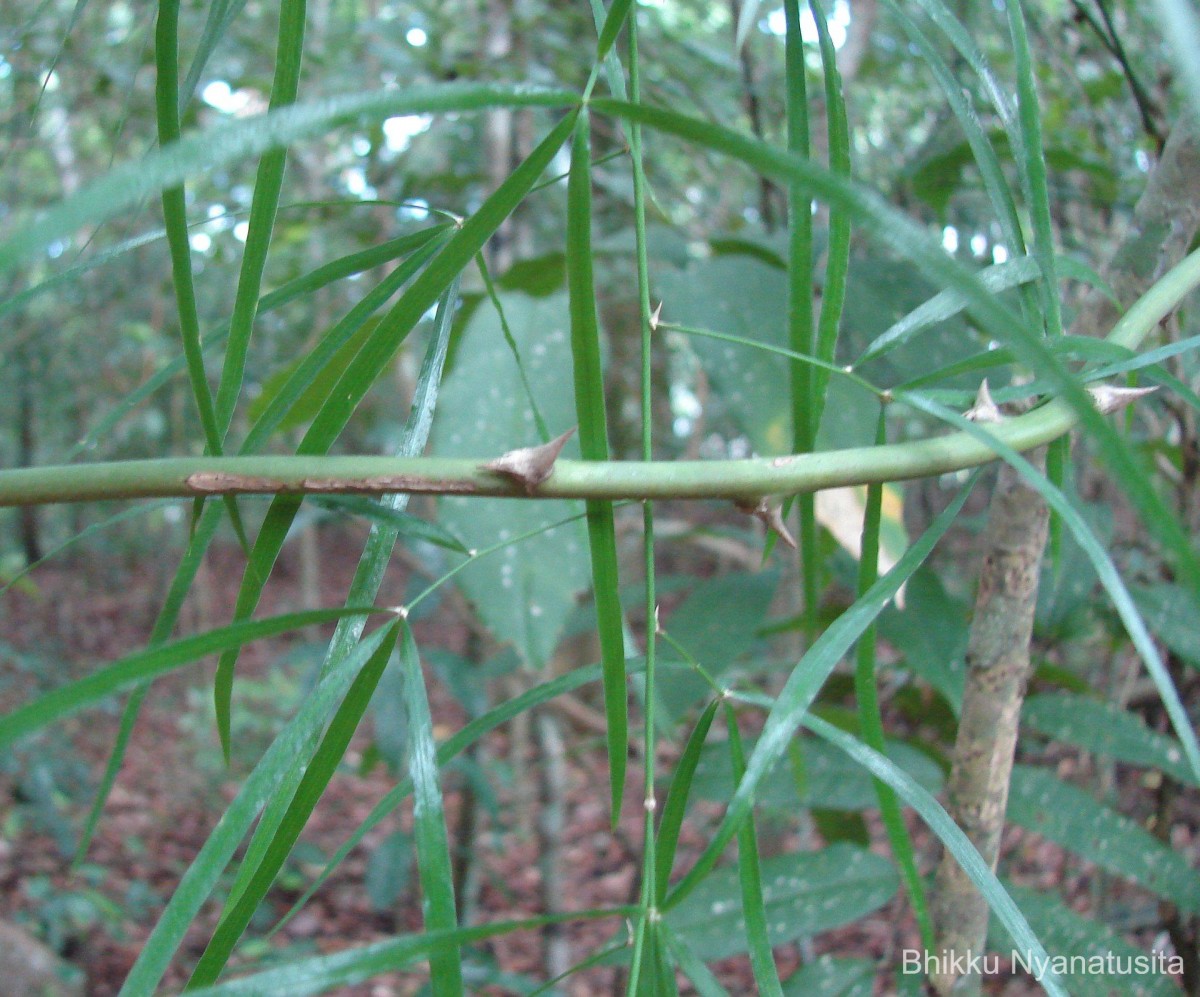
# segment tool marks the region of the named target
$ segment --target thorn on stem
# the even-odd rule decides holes
[[[565,433],[543,445],[512,450],[493,460],[480,465],[482,469],[505,475],[521,484],[528,495],[533,495],[537,487],[551,475],[556,461],[563,447],[576,429],[572,428]]]
[[[736,507],[741,511],[753,516],[761,521],[778,536],[781,541],[793,549],[799,548],[783,519],[780,505],[771,503],[764,497],[755,502],[751,501],[735,503]]]
[[[986,377],[981,381],[974,404],[963,415],[967,420],[979,423],[998,423],[1003,422],[1005,417],[991,396]]]
[[[1102,414],[1110,414],[1157,390],[1157,386],[1139,387],[1128,387],[1100,384],[1086,388],[1097,408]]]

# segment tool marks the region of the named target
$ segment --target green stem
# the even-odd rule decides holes
[[[112,499],[242,493],[419,492],[529,497],[523,486],[480,467],[480,461],[467,459],[360,456],[253,456],[174,458],[0,470],[0,506]],[[743,499],[806,493],[826,488],[910,479],[952,472],[990,462],[995,454],[986,444],[963,432],[912,442],[779,457],[738,460],[618,462],[558,461],[551,477],[533,490],[533,497],[611,499],[714,498]],[[1200,280],[1200,253],[1197,249],[1162,278],[1116,324],[1106,341],[1133,350]],[[1065,401],[1053,400],[1037,409],[997,426],[993,434],[1015,450],[1027,450],[1048,443],[1072,429],[1079,416]]]

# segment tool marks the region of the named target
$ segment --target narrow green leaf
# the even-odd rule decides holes
[[[787,313],[788,343],[794,355],[816,356],[817,348],[813,293],[815,283],[813,249],[812,189],[801,180],[792,178],[788,184],[789,236],[787,269],[788,287]],[[799,0],[784,0],[787,145],[789,153],[806,160],[810,154],[810,126],[807,103],[806,65],[801,27]],[[819,606],[819,577],[820,571],[814,496],[802,494],[799,499],[801,578],[805,630],[810,639],[816,632]],[[792,364],[789,369],[793,451],[797,453],[811,452],[816,446],[816,425],[809,413],[817,382],[814,370],[806,364]]]
[[[596,61],[600,62],[605,59],[615,42],[632,8],[632,0],[614,0],[609,9],[598,39]]]
[[[891,788],[878,780],[873,781],[889,843],[905,884],[925,949],[934,952],[936,942],[922,880],[917,866],[913,845],[896,798]],[[878,697],[876,670],[876,628],[872,623],[863,633],[856,647],[855,687],[860,731],[866,744],[881,754],[886,754],[885,736]],[[863,596],[878,579],[883,487],[882,483],[871,483],[867,488],[858,579],[858,594]],[[887,443],[886,407],[881,406],[875,445]]]
[[[952,44],[962,58],[980,78],[989,97],[1009,136],[1011,147],[1015,152],[1021,148],[1022,136],[1011,97],[997,79],[971,33],[954,15],[942,0],[914,0]],[[1018,156],[1018,164],[1023,167],[1023,160]]]
[[[515,338],[507,319],[505,309],[496,290],[484,253],[479,253],[476,257],[476,263],[484,282],[485,290],[498,318],[503,336],[515,363],[525,400],[532,414],[540,443],[548,443],[551,439],[551,434],[539,407]]]
[[[685,941],[681,939],[664,923],[662,927],[662,932],[670,953],[684,973],[693,984],[699,997],[729,997],[728,993],[708,968],[703,961]]]
[[[1052,221],[1042,136],[1042,128],[1033,69],[1033,63],[1024,16],[1022,0],[1010,0],[1004,5],[1008,16],[1018,94],[1018,115],[1025,161],[1023,174],[1028,185],[1027,199],[1034,230],[1034,253],[1042,270],[1041,284],[1044,321],[1048,335],[1055,337],[1062,335],[1063,327],[1055,264]]]
[[[607,461],[608,455],[607,427],[591,249],[591,194],[589,120],[581,114],[576,121],[568,186],[567,242],[566,246],[575,394],[581,453],[584,461]],[[611,817],[614,827],[619,818],[625,780],[628,734],[627,683],[612,502],[587,501],[587,521],[594,593],[604,675],[606,729],[611,791]]]
[[[384,263],[396,256],[411,252],[415,253],[449,227],[438,225],[379,245],[370,249],[334,260],[290,281],[264,296],[259,303],[259,314],[265,314],[335,281]],[[64,456],[69,462],[101,440],[127,415],[143,401],[172,380],[186,365],[185,358],[179,357],[165,365],[137,388],[130,392],[97,423]],[[228,335],[227,326],[201,339],[201,351],[207,351],[224,342]],[[256,430],[264,439],[272,420],[257,418],[263,425],[255,425],[243,446],[244,451],[257,445]]]
[[[180,94],[179,107],[181,113],[191,100],[203,72],[213,52],[225,35],[230,25],[246,5],[246,0],[212,0],[201,36],[191,62]]]
[[[565,675],[540,685],[495,707],[466,725],[439,746],[437,756],[438,765],[443,766],[475,742],[519,714],[603,678],[600,667],[593,665],[571,671]],[[279,926],[290,919],[324,883],[337,867],[374,827],[397,807],[412,790],[411,779],[405,778],[382,799],[331,858],[316,880],[293,906]]]
[[[153,193],[225,165],[310,136],[327,133],[334,126],[354,122],[382,120],[393,115],[483,110],[494,106],[568,108],[577,105],[578,95],[570,91],[543,89],[522,84],[507,86],[447,83],[394,91],[383,90],[334,96],[227,123],[184,138],[137,161],[118,166],[69,197],[32,218],[20,219],[0,245],[0,273],[8,270],[58,239],[67,237],[80,228],[111,218]]]
[[[256,911],[265,898],[342,759],[366,711],[395,645],[397,626],[389,625],[379,645],[356,676],[314,752],[305,759],[304,774],[267,850],[246,887],[226,908],[185,989],[191,990],[215,982]]]
[[[382,973],[402,968],[419,959],[432,956],[439,951],[522,931],[532,931],[546,925],[631,916],[637,909],[629,907],[615,907],[611,909],[582,910],[518,920],[504,920],[471,927],[409,935],[331,954],[298,960],[213,987],[192,992],[194,997],[306,997],[327,992],[336,987],[360,983]]]
[[[60,287],[68,287],[77,283],[82,275],[128,253],[166,237],[165,228],[139,234],[93,254],[84,260],[54,274],[23,290],[0,301],[0,318],[23,308],[35,299]],[[20,336],[12,336],[6,344],[6,351],[24,341],[30,333]]]
[[[815,355],[828,363],[833,363],[846,294],[850,252],[851,220],[848,212],[838,204],[830,204],[825,276],[818,323]],[[851,175],[849,130],[840,74],[837,68],[837,53],[819,0],[809,0],[809,5],[817,30],[824,74],[830,171],[834,176],[848,179]],[[812,422],[812,439],[816,439],[824,409],[829,374],[821,368],[813,368],[813,394],[809,401],[809,417]]]
[[[325,718],[343,696],[357,674],[397,624],[376,630],[314,688],[296,714],[260,759],[186,871],[140,953],[118,997],[138,997],[154,993],[171,960],[201,908],[219,882],[229,861],[261,809],[278,787],[302,746],[324,726]]]
[[[286,159],[286,146],[267,151],[260,161],[255,179],[245,242],[222,371],[215,401],[216,413],[222,440],[228,433],[241,388],[252,330],[256,315],[262,280],[279,202]],[[303,49],[306,8],[306,0],[280,0],[279,31],[269,109],[274,110],[292,105],[297,97]],[[227,735],[221,741],[227,747]]]
[[[1057,892],[1047,893],[1005,882],[1006,888],[1040,938],[1065,968],[1063,983],[1070,988],[1071,997],[1109,997],[1134,989],[1139,997],[1180,997],[1182,991],[1166,971],[1169,961],[1167,953],[1160,949],[1147,950],[1126,940],[1121,933],[1106,924],[1080,915],[1067,905]],[[993,926],[989,933],[989,943],[994,951],[1010,950],[1011,940]],[[1148,969],[1135,977],[1118,970],[1139,965],[1133,960],[1146,960],[1140,964]],[[1094,961],[1098,955],[1104,962],[1103,966]]]
[[[322,609],[240,622],[127,656],[70,684],[51,691],[0,718],[0,746],[7,745],[49,723],[106,697],[126,686],[154,677],[208,654],[223,651],[259,639],[334,620],[346,615],[362,615],[386,611],[369,606],[340,609]]]
[[[86,538],[115,526],[127,520],[158,511],[169,505],[175,505],[175,499],[141,504],[123,510],[102,520],[90,524],[80,531],[48,551],[37,560],[29,563],[9,577],[0,587],[1,595],[39,567]]]
[[[450,239],[380,323],[337,383],[299,446],[300,454],[322,454],[328,450],[402,341],[472,259],[536,181],[574,126],[576,112],[569,113]],[[257,539],[236,600],[235,619],[246,619],[255,606],[301,502],[293,497],[279,497],[272,503]],[[229,653],[219,661],[214,687],[219,732],[227,752],[230,702],[236,653]]]
[[[1060,980],[1045,950],[1022,913],[970,841],[934,797],[888,760],[852,736],[815,716],[807,715],[801,722],[817,735],[833,744],[889,786],[908,804],[913,807],[953,856],[979,890],[1021,951],[1035,957],[1046,971],[1039,981],[1051,997],[1069,997]]]
[[[676,852],[680,830],[687,806],[693,780],[703,747],[720,701],[712,700],[697,720],[683,752],[675,766],[658,830],[656,846],[656,904],[661,904],[665,899]]]
[[[417,863],[423,897],[424,924],[427,931],[452,931],[458,926],[449,843],[446,830],[432,722],[417,648],[409,627],[405,624],[402,633],[400,658],[404,675],[404,692],[409,734],[409,769],[414,795],[414,835],[417,852]],[[431,983],[434,997],[454,997],[464,992],[458,945],[448,945],[430,955]]]
[[[467,556],[471,552],[460,540],[440,525],[402,511],[364,496],[346,495],[332,495],[316,499],[315,505],[352,516],[358,516],[383,524],[394,526],[399,535],[426,542]]]
[[[248,415],[254,420],[240,449],[243,454],[259,450],[276,430],[310,422],[323,408],[334,389],[365,344],[378,330],[370,324],[371,317],[418,272],[447,241],[450,233],[442,231],[419,247],[363,297],[321,337],[320,341],[293,365],[283,369],[264,386],[262,409],[250,408]],[[399,350],[403,342],[397,342],[395,349]]]
[[[184,186],[178,185],[162,190],[162,206],[172,265],[172,272],[181,337],[193,396],[200,418],[208,451],[214,455],[222,454],[222,440],[204,367],[198,314],[193,278]],[[156,82],[156,104],[159,145],[164,146],[177,142],[180,136],[178,78],[178,32],[179,0],[164,0],[159,6],[155,40]]]
[[[738,849],[738,873],[746,938],[749,946],[750,962],[759,993],[783,997],[767,931],[767,921],[754,821],[752,813],[737,831]],[[735,781],[740,782],[745,773],[745,757],[735,711],[727,702],[724,710],[729,741],[729,750]]]
[[[968,307],[968,302],[958,290],[949,289],[939,293],[903,317],[872,341],[854,362],[856,368],[910,341],[915,336],[960,313]],[[993,292],[999,292],[1038,279],[1041,273],[1038,261],[1032,257],[1021,256],[986,268],[975,275],[982,285]],[[1089,266],[1068,257],[1058,257],[1056,267],[1062,276],[1081,281],[1108,293],[1106,284]]]
[[[936,543],[955,519],[978,476],[978,471],[931,526],[904,554],[889,573],[879,580],[826,630],[794,667],[769,714],[762,733],[749,760],[746,773],[730,802],[723,820],[708,846],[693,867],[668,896],[666,907],[677,905],[707,875],[750,812],[758,785],[784,754],[797,727],[828,676],[846,652],[915,570],[928,556]]]
[[[926,34],[902,6],[894,0],[885,0],[886,7],[898,20],[912,43],[917,47],[923,63],[932,73],[962,129],[1002,230],[1008,249],[1013,256],[1023,257],[1026,251],[1024,238],[1015,202],[996,151],[964,90]]]
[[[454,308],[458,295],[458,284],[455,280],[440,301],[433,332],[417,381],[412,404],[399,450],[401,456],[415,456],[424,451],[437,402],[447,353]],[[304,766],[315,745],[316,732],[295,757],[292,767],[281,783],[279,792],[271,799],[258,822],[237,877],[230,891],[229,904],[235,903],[247,887],[285,815],[290,800],[304,775]],[[399,534],[397,524],[379,521],[373,524],[348,593],[347,605],[375,602]],[[348,617],[338,622],[321,667],[321,676],[336,669],[341,661],[352,652],[360,639],[366,622],[364,618]],[[386,498],[376,507],[400,515],[407,507],[410,495],[399,492]]]

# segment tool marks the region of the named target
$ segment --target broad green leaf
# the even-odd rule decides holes
[[[788,997],[872,997],[874,990],[875,966],[870,959],[845,959],[822,955],[798,970],[784,982],[783,992]]]
[[[1067,997],[1056,968],[1051,963],[1044,947],[1032,930],[1022,913],[968,838],[935,799],[884,758],[857,739],[819,718],[809,715],[803,724],[823,739],[835,745],[889,786],[908,804],[914,808],[967,874],[1022,951],[1039,960],[1039,981],[1052,997]]]
[[[1194,668],[1200,668],[1200,631],[1196,627],[1196,602],[1184,588],[1168,583],[1131,587],[1130,594],[1143,616],[1150,631],[1174,653]]]
[[[1135,995],[1139,997],[1177,997],[1181,991],[1164,972],[1170,964],[1164,953],[1144,950],[1131,944],[1117,932],[1103,924],[1082,916],[1064,904],[1059,897],[1013,884],[1006,884],[1006,888],[1061,966],[1061,976],[1073,997],[1110,997],[1114,993]],[[989,948],[1004,955],[1012,955],[1011,942],[1003,928],[993,923],[989,931]],[[1025,962],[1033,969],[1032,960],[1026,958]]]
[[[1131,879],[1152,892],[1169,900],[1185,912],[1200,912],[1200,874],[1190,866],[1183,856],[1129,818],[1097,802],[1091,795],[1044,770],[1020,765],[1014,767],[1008,802],[1008,819],[1013,823],[1035,832],[1111,872]]]
[[[916,572],[906,586],[904,610],[889,605],[880,616],[878,626],[880,635],[903,655],[903,665],[943,696],[956,712],[960,710],[965,676],[965,657],[968,634],[969,605],[951,596],[936,571],[923,568]],[[926,625],[929,619],[937,619],[940,623],[936,628]]]
[[[524,660],[538,667],[549,660],[579,594],[589,586],[583,534],[574,523],[513,546],[497,556],[480,560],[462,571],[457,582],[499,641],[512,643]],[[484,460],[514,449],[539,444],[533,413],[524,400],[521,372],[503,336],[499,319],[493,309],[479,309],[462,332],[457,361],[443,385],[441,413],[434,427],[432,449],[439,456],[472,456]],[[563,432],[575,423],[570,379],[561,375],[570,368],[567,300],[561,292],[538,298],[502,293],[500,299],[538,405],[552,434]],[[562,519],[580,507],[576,503],[484,499],[448,496],[439,501],[441,522],[468,547],[477,549]],[[565,457],[578,452],[574,439],[566,444]]]
[[[762,861],[763,894],[771,943],[777,945],[832,929],[876,911],[893,897],[898,887],[897,875],[887,859],[845,843],[819,851],[775,856]],[[723,867],[714,871],[682,902],[665,915],[668,926],[687,945],[709,962],[745,952],[747,944],[736,867]]]
[[[661,621],[664,628],[712,676],[719,679],[736,673],[737,667],[758,644],[758,632],[764,623],[779,580],[775,571],[765,571],[754,574],[736,572],[701,581],[682,603]],[[700,698],[711,691],[707,681],[698,674],[683,674],[660,686],[657,700],[664,713],[663,722],[676,723]],[[662,654],[669,659],[673,653],[664,647]]]
[[[365,869],[365,887],[373,910],[382,914],[392,910],[408,886],[413,858],[412,836],[399,830],[383,839],[371,852]]]
[[[785,348],[785,303],[787,299],[787,276],[753,256],[725,255],[695,263],[682,272],[661,274],[656,282],[664,303],[663,319],[681,325],[706,328]],[[689,337],[688,344],[700,360],[717,395],[715,414],[729,419],[735,427],[746,433],[757,453],[766,455],[792,453],[791,363],[783,357],[714,340]],[[835,378],[829,383],[828,417],[824,420],[817,444],[824,448],[866,445],[874,435],[873,407],[862,391]]]
[[[1022,725],[1049,737],[1120,762],[1159,770],[1186,785],[1197,785],[1197,778],[1187,765],[1183,750],[1177,740],[1153,730],[1139,716],[1112,703],[1085,696],[1061,692],[1038,694],[1025,702],[1021,717]]]

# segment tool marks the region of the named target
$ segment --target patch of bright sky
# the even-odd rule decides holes
[[[836,0],[831,13],[828,15],[829,35],[836,49],[845,44],[851,19],[850,5],[846,0]],[[800,20],[802,40],[809,43],[816,43],[818,39],[816,24],[811,11],[806,7],[801,11]],[[778,36],[786,35],[786,19],[783,7],[771,12],[766,19],[767,30]]]
[[[407,148],[413,137],[427,130],[432,123],[432,116],[427,114],[394,116],[387,119],[382,123],[386,146],[390,152],[402,152]]]
[[[242,89],[233,90],[226,80],[214,80],[204,86],[201,92],[201,98],[206,104],[223,113],[235,115],[245,114],[252,110],[256,102],[256,96],[253,92]]]
[[[422,47],[428,42],[428,36],[425,30],[419,27],[411,27],[406,33],[405,37],[407,42],[414,47]]]

